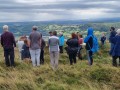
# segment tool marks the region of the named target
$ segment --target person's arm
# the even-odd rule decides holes
[[[117,40],[117,37],[110,37],[111,44],[112,43],[114,43],[115,44]]]
[[[46,44],[44,40],[42,41],[43,47],[44,48],[45,48]]]
[[[3,48],[3,37],[1,35],[1,44]]]
[[[14,35],[12,34],[13,44],[15,48],[16,46],[16,44]]]
[[[90,37],[91,36],[87,36],[84,40],[84,43],[87,43]]]

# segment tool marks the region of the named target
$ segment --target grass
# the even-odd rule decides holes
[[[16,67],[14,68],[9,68],[5,66],[4,61],[3,54],[3,50],[1,46],[0,49],[0,90],[120,90],[120,67],[113,67],[111,64],[111,58],[108,53],[109,49],[109,45],[105,46],[107,47],[101,47],[101,49],[98,53],[94,55],[94,62],[93,66],[88,66],[88,63],[85,55],[85,51],[83,48],[83,52],[84,60],[77,60],[77,64],[75,64],[71,66],[69,65],[69,61],[68,57],[66,53],[60,55],[59,63],[59,67],[58,70],[54,71],[52,70],[50,66],[50,62],[48,48],[45,49],[45,64],[40,66],[41,67],[32,67],[32,64],[27,64],[23,62],[20,62],[18,55],[18,51],[19,50],[15,49],[15,59]]]

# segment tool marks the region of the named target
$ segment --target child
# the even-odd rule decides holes
[[[28,41],[26,38],[24,41],[24,44],[22,48],[22,56],[23,60],[25,60],[28,64],[30,60],[30,54],[29,50]]]
[[[40,64],[44,64],[44,49],[46,45],[46,44],[43,38],[42,38],[41,45],[41,49],[40,60]],[[42,37],[42,35],[40,36]]]

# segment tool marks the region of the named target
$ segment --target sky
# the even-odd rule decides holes
[[[30,21],[46,21],[63,20],[94,20],[106,18],[120,18],[120,0],[0,0],[0,22],[13,22]]]

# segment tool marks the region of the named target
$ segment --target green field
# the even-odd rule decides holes
[[[70,66],[68,57],[66,53],[60,55],[59,64],[58,70],[54,71],[51,69],[50,65],[50,61],[49,57],[48,48],[45,48],[45,64],[40,66],[41,67],[32,67],[32,64],[27,64],[24,62],[20,62],[18,55],[18,51],[16,47],[15,52],[15,59],[16,67],[14,68],[9,68],[5,66],[4,62],[3,51],[2,47],[0,47],[0,90],[120,90],[120,67],[113,67],[111,64],[111,58],[108,53],[109,49],[109,45],[108,43],[105,47],[101,47],[100,51],[96,54],[94,56],[94,62],[93,66],[89,66],[86,57],[85,51],[83,48],[83,54],[84,60],[77,60],[77,64]]]

